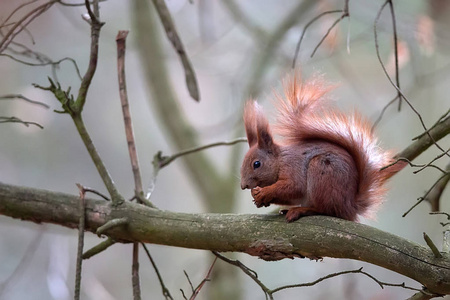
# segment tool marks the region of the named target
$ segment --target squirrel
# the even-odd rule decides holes
[[[283,84],[285,97],[275,95],[278,114],[277,122],[274,127],[274,132],[284,138],[281,142],[274,140],[269,123],[257,101],[247,101],[244,111],[244,122],[248,143],[250,147],[243,161],[241,169],[241,189],[250,189],[257,207],[266,207],[272,204],[294,206],[282,211],[288,222],[293,222],[303,216],[314,215],[323,215],[332,216],[356,222],[359,214],[368,218],[382,201],[385,193],[384,183],[407,164],[400,161],[393,165],[392,151],[384,151],[378,145],[377,139],[372,132],[371,124],[358,113],[346,114],[330,106],[326,95],[332,88],[322,80],[322,76],[316,76],[304,83],[297,74],[292,76]],[[381,169],[390,164],[389,168]]]

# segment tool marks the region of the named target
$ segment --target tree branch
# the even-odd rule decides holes
[[[434,293],[450,294],[450,257],[445,253],[442,258],[435,258],[430,249],[402,238],[362,224],[329,217],[319,216],[305,217],[293,223],[285,223],[283,216],[273,215],[198,214],[177,213],[157,210],[133,203],[125,202],[115,208],[109,201],[86,199],[86,231],[94,232],[112,219],[126,218],[130,221],[124,226],[118,226],[108,230],[108,236],[116,241],[127,242],[138,241],[180,247],[210,250],[222,252],[230,251],[247,253],[268,260],[279,260],[284,258],[305,257],[312,258],[329,257],[354,259],[368,262],[399,273],[418,281]],[[19,187],[0,183],[0,214],[29,221],[51,223],[71,228],[76,228],[79,220],[79,197],[71,195],[30,188]]]

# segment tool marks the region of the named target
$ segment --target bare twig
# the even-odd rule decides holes
[[[329,274],[316,280],[311,282],[298,284],[288,285],[283,286],[272,289],[270,289],[259,280],[255,272],[251,270],[240,262],[236,260],[231,260],[216,252],[212,253],[222,260],[228,263],[238,267],[246,274],[257,284],[259,285],[265,294],[269,299],[273,299],[273,294],[282,290],[290,288],[306,287],[315,285],[327,279],[346,274],[357,273],[362,274],[370,278],[378,284],[382,289],[386,286],[395,287],[399,287],[411,290],[418,291],[424,293],[421,289],[410,287],[405,285],[405,283],[398,284],[394,284],[381,281],[377,279],[373,276],[366,272],[362,271],[362,268],[355,270],[344,271],[335,273]]]
[[[117,49],[118,54],[117,58],[118,66],[118,73],[119,91],[121,102],[128,148],[135,185],[135,195],[139,202],[151,207],[155,207],[149,200],[144,197],[142,182],[140,171],[138,158],[134,136],[133,128],[129,106],[126,84],[125,67],[125,60],[126,38],[128,34],[128,31],[119,31],[116,37]]]
[[[444,177],[448,176],[447,172],[446,174],[445,172],[431,187],[424,195],[424,196],[418,198],[416,203],[401,216],[404,217],[410,213],[414,208],[426,199],[429,194],[435,187]]]
[[[29,127],[29,125],[33,125],[38,127],[41,129],[45,128],[41,125],[35,122],[28,121],[24,121],[16,117],[8,117],[0,116],[0,123],[20,123],[26,126],[27,127]]]
[[[85,219],[85,192],[86,192],[81,184],[76,184],[79,190],[80,198],[80,212],[78,232],[78,242],[77,255],[76,268],[75,277],[74,300],[80,300],[81,286],[82,258],[83,253],[84,241]]]
[[[447,220],[450,220],[450,215],[449,213],[436,211],[437,212],[431,212],[428,214],[433,215],[445,215],[447,218]]]
[[[162,289],[162,293],[166,300],[167,299],[173,300],[173,298],[170,293],[170,292],[166,286],[165,285],[161,275],[158,268],[157,268],[156,264],[151,255],[147,247],[144,243],[141,243],[154,269],[160,283]]]
[[[322,281],[338,276],[346,274],[351,274],[353,273],[362,274],[368,277],[377,283],[382,289],[386,286],[395,287],[400,287],[405,289],[423,292],[421,289],[414,288],[412,287],[406,286],[404,282],[399,284],[396,284],[384,282],[379,280],[372,275],[364,271],[362,271],[362,266],[360,269],[354,270],[345,271],[329,274],[314,281],[307,283],[288,285],[274,289],[273,288],[272,293],[285,289],[290,288],[305,287],[314,285]]]
[[[433,161],[434,162],[439,159],[446,155],[450,152],[450,147],[449,149],[442,153],[438,155],[426,164],[423,165],[420,169],[415,171],[415,173],[417,173],[421,171],[430,166],[432,166],[441,170],[441,172],[445,173],[447,172],[433,165]]]
[[[119,193],[114,183],[114,182],[94,145],[92,140],[86,128],[81,115],[73,115],[72,118],[81,138],[82,138],[84,144],[89,153],[94,164],[96,166],[97,170],[107,189],[114,205],[116,206],[121,204],[124,200],[123,196]]]
[[[159,152],[154,156],[153,165],[156,170],[159,170],[165,167],[171,163],[176,159],[185,155],[187,155],[204,150],[210,148],[220,146],[227,146],[236,144],[241,142],[245,142],[248,140],[245,138],[237,138],[237,139],[229,141],[222,142],[218,142],[205,145],[182,151],[171,156],[164,156],[163,157],[162,152]]]
[[[20,94],[7,94],[9,95],[4,95],[0,96],[0,99],[20,99],[25,101],[29,103],[45,107],[45,108],[49,108],[50,106],[42,102],[38,101],[32,100]]]
[[[215,251],[211,252],[217,257],[222,260],[226,262],[239,268],[247,275],[263,290],[264,294],[270,298],[271,299],[273,299],[273,296],[271,290],[266,286],[264,284],[261,280],[258,279],[258,277],[257,273],[249,268],[243,264],[238,260],[233,260],[226,257]]]
[[[94,189],[87,187],[83,186],[83,188],[85,192],[89,192],[96,195],[100,196],[102,198],[107,201],[110,201],[110,199],[105,195],[99,192]]]
[[[198,295],[200,291],[206,282],[210,281],[210,278],[212,270],[218,258],[217,255],[210,267],[205,277],[195,289],[194,288],[191,297],[190,296],[189,300],[195,300],[195,299]],[[188,278],[188,279],[190,282],[189,278],[186,273],[185,273]],[[190,281],[191,286],[192,288],[192,284]]]
[[[0,24],[0,28],[2,28],[8,25],[8,21],[14,16],[14,14],[24,7],[29,5],[33,3],[39,1],[37,0],[32,0],[28,2],[26,2],[20,5],[12,11],[8,17]]]
[[[99,21],[99,8],[98,1],[94,0],[93,3],[93,12],[91,9],[89,1],[85,0],[85,5],[88,11],[91,21],[91,40],[90,57],[88,69],[83,77],[79,90],[77,99],[74,105],[77,110],[81,112],[86,101],[86,97],[93,77],[95,73],[97,67],[99,46],[99,38],[101,27],[105,24]]]
[[[441,196],[447,186],[448,183],[450,179],[450,164],[448,164],[446,168],[447,174],[439,179],[438,181],[430,191],[427,196],[425,200],[429,202],[431,206],[431,211],[436,212],[440,210],[440,202]]]
[[[349,0],[345,0],[344,7],[342,10],[336,10],[326,11],[321,13],[309,21],[304,27],[301,35],[296,47],[292,64],[292,68],[295,69],[296,62],[300,49],[302,41],[308,28],[315,22],[322,17],[331,14],[338,13],[342,13],[340,17],[330,26],[325,34],[321,39],[312,52],[311,56],[312,58],[320,46],[324,41],[334,27],[341,21],[345,18],[350,16],[349,12],[349,8],[348,4]]]
[[[77,75],[80,80],[82,80],[81,74],[79,70],[78,66],[75,60],[71,58],[67,57],[61,59],[57,61],[52,61],[52,60],[44,62],[38,63],[34,63],[25,61],[8,54],[0,54],[0,56],[4,56],[22,64],[35,67],[46,66],[50,65],[52,68],[52,75],[56,82],[57,80],[58,82],[58,77],[56,73],[57,66],[58,68],[62,62],[67,61],[71,61],[74,66]]]
[[[388,0],[391,14],[393,30],[394,55],[395,61],[395,70],[396,84],[399,90],[400,90],[399,67],[398,50],[398,42],[397,33],[396,20],[393,3],[392,0]],[[401,111],[402,96],[400,91],[399,92],[398,90],[397,97],[399,100],[398,107],[398,111]]]
[[[96,230],[96,234],[99,236],[105,232],[113,228],[120,226],[124,226],[128,224],[128,219],[124,217],[124,218],[113,219],[107,222]]]
[[[434,145],[443,152],[446,151],[439,145],[437,143],[433,138],[429,132],[425,124],[421,115],[415,108],[397,85],[392,79],[389,75],[383,62],[379,51],[378,36],[377,26],[382,12],[387,4],[389,4],[391,0],[386,0],[378,12],[374,22],[374,38],[377,57],[379,61],[385,75],[391,84],[396,90],[403,99],[413,111],[417,116],[421,124],[428,136],[433,142]],[[448,153],[447,156],[450,156]]]
[[[418,139],[399,153],[395,155],[395,158],[406,158],[410,161],[414,159],[426,150],[437,141],[441,139],[450,133],[450,116],[447,116],[446,118],[437,124],[425,134]]]
[[[436,246],[428,235],[424,232],[423,231],[423,235],[424,239],[436,258],[442,258],[442,254],[439,251]]]
[[[416,140],[427,134],[430,130],[434,129],[437,125],[439,125],[441,121],[445,119],[450,113],[450,109],[440,117],[427,131],[413,138],[412,140]]]
[[[5,50],[18,34],[24,30],[31,22],[49,9],[54,4],[58,2],[57,0],[53,0],[45,3],[33,9],[12,25],[11,28],[6,34],[2,35],[4,37],[0,41],[0,54]],[[1,25],[2,26],[20,9],[25,6],[30,4],[35,1],[32,1],[21,5],[12,12]]]
[[[192,283],[192,281],[191,281],[189,276],[185,270],[183,270],[185,276],[190,286],[192,294],[194,291],[194,287]],[[184,296],[184,293],[183,294]]]
[[[312,58],[320,46],[326,38],[330,33],[333,28],[341,21],[345,18],[350,16],[349,12],[348,5],[349,0],[346,0],[344,6],[343,12],[341,16],[337,19],[335,21],[329,28],[326,33],[319,42],[314,49],[311,55],[311,59]]]
[[[157,11],[162,24],[166,32],[167,37],[170,41],[178,54],[182,63],[185,73],[185,78],[188,90],[190,95],[194,100],[199,101],[200,97],[197,81],[194,70],[188,57],[183,44],[177,32],[176,28],[169,11],[166,5],[164,0],[153,0],[153,3]]]
[[[382,119],[384,114],[388,107],[392,105],[398,98],[398,96],[396,96],[385,105],[382,110],[380,114],[373,124],[371,128],[371,132],[373,132],[376,127]]]
[[[332,11],[327,11],[323,12],[316,16],[307,23],[304,27],[302,31],[302,33],[298,42],[297,43],[296,47],[292,64],[292,68],[294,69],[296,65],[296,61],[300,50],[301,44],[308,28],[316,21],[322,17],[329,14],[340,13],[344,12],[342,11],[344,10],[330,10]]]
[[[140,284],[139,269],[139,243],[134,241],[133,245],[132,266],[132,279],[133,299],[136,300],[140,300],[141,298]]]
[[[106,239],[106,240],[102,242],[83,253],[82,258],[84,259],[88,259],[99,253],[103,252],[105,250],[116,243],[113,239],[109,238]]]

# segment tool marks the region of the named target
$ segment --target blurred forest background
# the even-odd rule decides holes
[[[197,77],[201,100],[198,104],[189,96],[180,59],[169,43],[150,0],[145,1],[150,8],[145,12],[155,25],[163,55],[154,68],[167,68],[167,76],[183,117],[156,109],[156,97],[148,80],[142,44],[147,36],[137,30],[138,1],[120,1],[109,0],[100,3],[100,19],[106,23],[101,30],[99,63],[83,114],[88,129],[120,192],[128,199],[135,194],[124,131],[118,91],[115,35],[120,30],[131,30],[127,41],[126,66],[128,93],[145,187],[152,182],[152,158],[159,150],[168,155],[177,152],[183,147],[167,126],[167,120],[191,124],[198,145],[230,140],[243,134],[241,105],[251,97],[263,104],[267,113],[273,116],[273,91],[280,91],[282,79],[291,72],[296,45],[307,23],[322,12],[344,8],[344,1],[306,1],[268,0],[258,1],[170,0],[166,1]],[[45,129],[16,123],[0,124],[0,182],[78,194],[77,183],[107,192],[69,116],[53,113],[61,106],[51,94],[33,87],[32,82],[46,87],[53,70],[48,66],[30,66],[19,63],[6,56],[0,56],[0,95],[19,94],[50,105],[50,110],[19,100],[0,100],[0,116],[12,116],[41,124]],[[303,39],[296,66],[305,77],[315,73],[324,73],[326,79],[338,86],[332,93],[339,107],[348,111],[356,109],[375,122],[386,104],[396,96],[396,91],[386,78],[376,54],[374,38],[374,21],[384,1],[363,0],[349,2],[350,17],[338,23],[312,58],[311,53],[340,13],[326,15],[310,26]],[[399,42],[400,86],[428,127],[449,109],[448,88],[450,81],[450,2],[435,0],[423,1],[399,0],[394,2]],[[77,231],[47,224],[40,225],[0,216],[0,299],[72,299],[77,241]],[[270,213],[275,207],[255,209],[249,191],[240,191],[239,166],[248,145],[240,145],[208,149],[204,154],[220,176],[231,174],[226,186],[229,194],[216,190],[223,207],[213,206],[205,197],[209,193],[200,190],[188,163],[178,160],[159,173],[151,200],[160,209],[183,212],[203,212]],[[444,216],[429,216],[430,205],[424,201],[403,219],[403,215],[441,175],[436,169],[428,169],[415,174],[409,167],[391,180],[388,197],[375,220],[362,220],[367,224],[422,244],[424,231],[441,247]],[[15,40],[55,60],[73,57],[83,74],[88,64],[90,36],[89,26],[80,16],[87,12],[84,6],[70,7],[56,4],[35,20]],[[382,268],[357,261],[326,258],[321,262],[299,259],[269,263],[245,254],[235,254],[237,258],[258,273],[260,279],[270,287],[312,281],[333,272],[364,267],[365,271],[385,282],[401,283],[420,288],[418,283]],[[131,299],[131,245],[118,244],[83,263],[82,299]],[[307,288],[285,290],[276,295],[276,299],[405,299],[414,293],[401,288],[380,288],[374,281],[360,275],[344,275]],[[174,299],[183,299],[180,290],[191,291],[183,269],[195,286],[204,278],[213,260],[212,254],[204,251],[149,245],[150,250]],[[388,107],[376,129],[384,147],[400,151],[411,143],[411,139],[424,131],[417,116],[404,101],[399,112],[397,102]],[[386,7],[377,23],[380,54],[391,76],[395,75],[391,15]],[[222,284],[245,299],[266,299],[259,287],[241,272],[235,269],[232,277],[222,277]],[[141,252],[141,284],[143,299],[163,299],[158,281],[150,263]],[[55,73],[64,90],[69,86],[78,89],[80,81],[72,64],[64,60]],[[0,0],[0,22],[4,21],[13,10],[26,1]],[[441,152],[433,147],[417,159],[416,163],[426,163]],[[87,233],[85,250],[100,242],[96,236]],[[441,199],[441,211],[449,212],[448,190]],[[213,293],[204,289],[197,299],[213,299]],[[450,142],[448,138],[439,143],[447,150]],[[435,163],[443,168],[447,165],[443,159]],[[18,16],[28,13],[26,7]]]

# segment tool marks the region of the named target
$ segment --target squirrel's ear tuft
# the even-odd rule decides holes
[[[257,143],[256,119],[256,114],[258,104],[254,101],[249,101],[245,104],[244,113],[244,124],[247,137],[248,143],[250,147]]]
[[[270,130],[269,123],[266,117],[265,117],[261,107],[255,102],[256,129],[257,134],[257,138],[258,148],[263,149],[270,151],[276,150],[273,148],[276,148],[274,142],[273,137]]]

